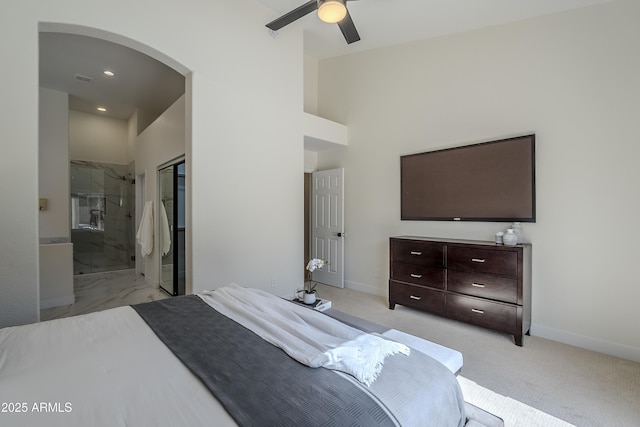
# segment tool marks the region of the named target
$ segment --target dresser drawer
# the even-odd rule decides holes
[[[393,280],[411,283],[413,284],[431,287],[433,288],[444,289],[445,277],[445,270],[442,268],[429,267],[421,265],[396,262],[392,263],[391,278]]]
[[[518,271],[518,257],[516,251],[495,250],[487,249],[464,247],[451,246],[448,248],[447,263],[449,269],[454,270],[492,274],[515,277],[517,277]]]
[[[445,249],[444,245],[436,243],[430,243],[417,241],[397,240],[391,240],[390,245],[392,261],[431,266],[438,267],[444,267],[444,259]]]
[[[454,292],[511,303],[518,303],[517,279],[499,276],[449,270],[447,280],[447,290]]]
[[[476,325],[490,328],[496,330],[513,333],[517,326],[517,307],[511,305],[483,300],[477,298],[458,295],[448,294],[446,302],[446,313],[448,317]]]
[[[391,305],[396,304],[400,304],[408,307],[412,307],[438,314],[445,314],[445,293],[441,291],[433,290],[419,286],[417,286],[389,281],[389,298]]]

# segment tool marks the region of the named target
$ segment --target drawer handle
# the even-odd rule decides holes
[[[476,283],[472,283],[471,286],[481,288],[485,288],[485,285]]]
[[[422,252],[418,251],[411,251],[410,254],[412,255],[416,255],[418,256],[422,255]]]
[[[473,258],[470,260],[473,262],[480,263],[484,263],[485,261],[485,259]]]
[[[413,278],[420,278],[423,276],[420,274],[411,274],[410,276]]]
[[[415,296],[411,295],[410,298],[415,300],[419,300],[417,301],[421,300],[422,297],[418,296]]]
[[[478,314],[484,314],[484,311],[482,310],[476,309],[472,309],[471,311]]]

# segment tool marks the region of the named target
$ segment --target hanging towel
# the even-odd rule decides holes
[[[153,201],[146,201],[145,204],[136,236],[137,241],[141,246],[141,253],[142,257],[148,256],[153,250],[154,231],[153,210]]]
[[[169,251],[171,247],[171,238],[168,220],[166,210],[163,202],[160,203],[161,208],[160,217],[161,234],[161,238],[162,256],[166,255]]]

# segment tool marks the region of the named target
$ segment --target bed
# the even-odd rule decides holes
[[[398,331],[388,330],[334,310],[329,315],[302,307],[264,292],[233,285],[214,291],[0,330],[0,425],[7,426],[288,426],[444,426],[483,425],[470,416],[454,374],[462,365],[461,357],[446,358],[456,353]],[[448,366],[425,354],[430,352],[438,358],[437,351]]]

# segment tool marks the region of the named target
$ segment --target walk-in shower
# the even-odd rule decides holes
[[[71,210],[71,240],[73,244],[74,275],[133,268],[135,264],[135,186],[133,171],[133,164],[126,165],[81,161],[71,161],[70,170]]]

